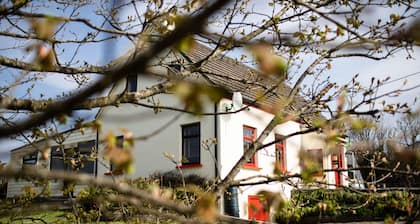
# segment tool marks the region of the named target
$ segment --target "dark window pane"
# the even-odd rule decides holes
[[[91,154],[95,152],[95,142],[93,139],[92,141],[82,142],[78,144],[78,153],[79,151],[78,163],[75,169],[82,173],[94,174],[95,161],[92,157],[91,159]]]
[[[35,152],[24,156],[22,159],[23,164],[30,165],[34,165],[38,162],[37,161],[38,152]]]
[[[61,158],[52,157],[51,160],[51,170],[65,170],[65,165],[63,159]]]
[[[88,161],[84,161],[79,169],[79,172],[82,173],[92,174],[94,173],[95,161],[91,161],[87,160]]]
[[[71,172],[78,172],[83,173],[94,174],[95,170],[95,166],[96,160],[91,157],[91,153],[94,152],[96,143],[93,139],[92,141],[83,142],[79,143],[77,148],[72,148],[64,149],[65,154],[63,156],[63,151],[59,148],[53,148],[51,151],[50,170],[63,170]],[[74,160],[72,166],[70,160]]]
[[[63,154],[61,150],[62,149],[56,148],[52,148],[51,151],[50,168],[52,170],[65,170],[65,166],[66,168],[63,158]]]
[[[130,92],[136,92],[137,90],[137,75],[129,75],[127,78],[127,91]]]
[[[188,125],[190,126],[185,126],[183,129],[183,135],[184,137],[197,136],[200,134],[200,126],[198,125]]]
[[[78,144],[78,148],[80,153],[87,154],[91,154],[89,153],[95,152],[95,142],[93,139],[92,141],[82,142]]]
[[[197,123],[196,124],[188,125],[182,127],[182,162],[183,164],[187,164],[200,163],[200,125],[201,124]]]

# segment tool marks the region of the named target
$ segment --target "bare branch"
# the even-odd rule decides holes
[[[86,67],[82,67],[78,68],[61,66],[56,65],[44,66],[44,67],[38,64],[30,63],[25,62],[14,59],[9,58],[2,56],[0,56],[0,65],[1,65],[22,70],[26,71],[41,72],[54,72],[66,74],[89,73],[94,73],[103,74],[109,72],[110,66],[96,66],[90,65]]]
[[[145,99],[149,97],[160,93],[164,93],[170,88],[174,86],[174,82],[168,81],[150,87],[144,90],[136,92],[125,92],[120,95],[112,95],[91,99],[87,99],[81,102],[74,105],[72,109],[74,110],[89,109],[107,106],[116,106],[122,103],[126,103],[141,104],[141,100]],[[52,100],[43,100],[21,99],[0,96],[0,108],[3,108],[11,110],[25,110],[33,112],[41,112],[46,111],[56,103]]]
[[[90,175],[84,174],[64,172],[51,172],[47,170],[23,169],[19,170],[8,168],[0,168],[0,176],[11,178],[29,178],[41,180],[45,180],[56,179],[68,181],[83,184],[109,188],[123,194],[137,198],[142,200],[146,200],[156,206],[161,206],[168,209],[175,211],[181,214],[191,214],[193,210],[184,206],[184,205],[175,203],[152,195],[148,192],[132,187],[127,184],[122,184],[116,183],[111,179],[95,177]]]
[[[103,78],[90,87],[82,91],[66,100],[56,102],[49,107],[47,111],[39,115],[35,115],[28,119],[16,125],[16,128],[10,128],[0,127],[0,136],[10,135],[27,129],[40,124],[52,117],[60,113],[66,112],[71,110],[73,106],[85,100],[85,99],[93,94],[106,88],[110,85],[127,76],[134,73],[145,73],[148,62],[153,59],[152,58],[165,49],[171,46],[188,34],[198,32],[201,30],[203,24],[208,17],[230,1],[217,0],[206,8],[200,13],[194,16],[184,20],[182,24],[176,29],[161,40],[156,43],[143,53],[138,55],[132,60],[128,62],[123,66],[119,66],[110,70],[106,74]]]

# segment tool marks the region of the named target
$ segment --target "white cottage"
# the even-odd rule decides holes
[[[92,131],[83,135],[78,131],[70,131],[69,135],[63,143],[65,149],[76,150],[79,154],[88,153],[85,149],[91,147],[97,148],[100,156],[105,146],[101,141],[111,131],[117,136],[123,136],[122,128],[131,131],[137,139],[134,145],[135,171],[126,178],[146,177],[157,171],[163,172],[181,168],[184,174],[197,174],[210,179],[224,178],[244,152],[244,146],[255,140],[272,118],[276,102],[287,94],[290,88],[284,84],[279,91],[270,91],[270,87],[276,82],[261,79],[257,71],[227,57],[217,56],[202,64],[200,73],[190,73],[191,79],[196,79],[211,85],[222,87],[229,91],[219,102],[206,101],[203,105],[203,112],[211,115],[198,116],[169,109],[162,109],[158,112],[147,107],[153,103],[170,108],[184,108],[183,102],[172,93],[163,93],[143,101],[142,105],[122,104],[117,107],[111,106],[101,108],[96,118],[101,120],[103,125],[100,133]],[[334,155],[326,150],[322,135],[316,133],[297,135],[257,152],[252,159],[245,164],[236,178],[237,180],[258,175],[272,176],[276,161],[283,172],[293,174],[301,172],[298,155],[301,150],[319,156],[324,169],[339,168],[346,168],[345,147],[341,147]],[[207,57],[212,50],[202,45],[197,45],[187,54],[169,52],[156,62],[157,66],[153,69],[154,76],[129,76],[126,81],[119,82],[111,89],[110,94],[120,94],[126,91],[134,92],[139,89],[145,89],[183,71],[183,66],[190,66]],[[272,183],[262,185],[231,188],[238,197],[237,209],[223,208],[230,203],[221,203],[221,211],[246,219],[268,220],[270,216],[269,212],[264,212],[257,196],[259,191],[264,190],[278,192],[289,198],[294,187],[284,183]],[[40,153],[32,153],[33,147],[29,145],[12,151],[12,159],[15,165],[27,165],[54,170],[55,169],[67,169],[59,165],[61,152],[55,148],[57,143],[40,141],[52,147],[50,161],[39,163]],[[269,143],[278,137],[303,130],[305,126],[299,121],[289,121],[277,126],[264,142]],[[99,176],[105,176],[113,174],[108,162],[100,159],[84,167],[83,172]],[[318,177],[331,186],[338,185],[346,185],[345,173],[327,172]],[[21,181],[15,182],[11,180],[8,189],[8,197],[16,196],[27,182]],[[59,194],[59,189],[63,187],[57,182],[53,187],[54,195]],[[172,154],[179,163],[175,164],[163,155]],[[255,101],[262,92],[268,92],[262,101]],[[306,103],[303,99],[298,99],[295,106],[299,107]],[[214,138],[216,142],[209,147],[204,147],[203,142],[211,142]],[[236,113],[225,113],[238,110],[244,107],[248,107]],[[301,186],[297,178],[294,183]]]

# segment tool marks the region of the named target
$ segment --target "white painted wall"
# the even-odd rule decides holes
[[[260,109],[253,107],[235,114],[223,115],[219,115],[219,148],[221,176],[225,177],[243,154],[243,125],[249,126],[256,128],[257,136],[261,133],[273,117],[273,115]],[[239,188],[240,218],[248,218],[248,195],[257,195],[261,190],[265,190],[275,192],[279,192],[289,199],[292,187],[288,185],[280,183],[272,184],[268,184],[256,186],[245,186]],[[273,175],[275,160],[275,145],[270,146],[257,152],[257,160],[258,170],[243,168],[235,178],[237,180],[256,175]],[[290,173],[300,173],[298,157],[299,150],[301,149],[301,136],[294,136],[286,140],[286,147],[287,169]],[[300,131],[300,124],[292,121],[277,126],[271,134],[265,139],[264,144],[274,141],[275,133],[283,135],[287,135],[295,132]],[[219,112],[225,112],[227,108],[231,108],[232,101],[228,99],[223,99],[219,104]],[[256,179],[252,181],[257,181],[260,179]]]
[[[181,127],[182,125],[200,122],[201,141],[215,137],[214,132],[214,116],[196,116],[180,112],[165,110],[155,113],[152,109],[134,105],[125,104],[118,107],[105,107],[100,113],[99,118],[103,123],[102,131],[99,138],[102,139],[111,131],[117,136],[123,134],[120,129],[126,129],[133,133],[135,138],[141,138],[147,136],[147,139],[136,139],[133,152],[135,163],[135,172],[126,176],[130,178],[147,177],[152,173],[157,171],[162,172],[170,171],[176,169],[176,165],[163,155],[169,153],[174,155],[177,161],[181,161],[182,153],[182,138]],[[214,154],[214,146],[211,151],[201,150],[201,161],[202,167],[190,168],[182,169],[185,175],[192,173],[198,174],[211,179],[215,177],[215,168],[214,161],[210,153]],[[160,106],[166,106],[184,109],[183,103],[173,94],[160,94],[143,102],[147,104],[151,104],[158,101]],[[145,77],[140,75],[138,79],[139,89],[144,89],[158,82],[155,78]],[[126,83],[124,81],[119,83],[114,89],[112,94],[117,94],[122,92],[125,88]],[[214,104],[210,102],[205,102],[204,112],[214,113]],[[102,168],[98,171],[98,175],[108,172],[108,169]],[[156,135],[149,136],[156,131]],[[99,151],[103,150],[103,145]]]

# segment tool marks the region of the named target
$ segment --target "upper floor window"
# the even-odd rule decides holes
[[[127,78],[127,84],[126,88],[128,92],[135,92],[137,91],[137,87],[138,77],[137,75],[129,75]]]
[[[276,166],[277,170],[281,172],[285,172],[287,171],[286,158],[286,142],[285,140],[281,140],[275,144],[276,162]],[[276,140],[281,139],[282,136],[276,134],[275,137]]]
[[[246,151],[255,140],[256,138],[256,129],[252,127],[246,126],[244,124],[243,129],[243,144],[244,152]],[[257,167],[257,160],[256,153],[245,163],[244,167],[248,167],[255,168]]]
[[[200,123],[193,123],[195,124],[191,124],[182,126],[182,164],[199,164],[200,162]]]
[[[30,165],[35,165],[37,162],[38,153],[37,151],[32,153],[31,153],[27,155],[23,156],[22,161],[23,164]]]

